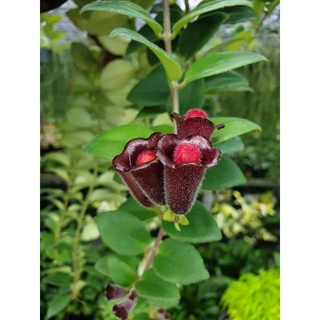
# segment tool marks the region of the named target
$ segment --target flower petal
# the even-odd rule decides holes
[[[157,154],[159,159],[164,163],[164,182],[165,200],[170,209],[176,214],[180,215],[185,214],[191,210],[202,182],[206,169],[217,164],[220,160],[221,154],[220,150],[212,148],[211,142],[206,138],[202,136],[192,136],[184,139],[174,134],[169,134],[163,136],[159,141]],[[174,154],[177,147],[183,144],[193,144],[201,151],[201,162],[193,163],[192,162],[180,164],[175,164],[174,159]]]

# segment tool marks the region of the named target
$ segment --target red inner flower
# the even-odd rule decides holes
[[[207,120],[208,116],[203,110],[199,109],[192,109],[188,111],[185,115],[185,119],[187,119],[197,117],[206,118]]]
[[[173,160],[175,164],[194,163],[200,163],[201,161],[201,152],[199,148],[195,145],[190,143],[184,143],[177,146],[174,151]]]
[[[145,163],[149,162],[155,159],[156,157],[156,156],[155,152],[148,150],[141,152],[137,158],[136,163],[136,165],[141,165]]]

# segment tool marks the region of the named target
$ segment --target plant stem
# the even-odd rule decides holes
[[[143,271],[144,272],[148,269],[149,269],[152,264],[154,257],[157,252],[158,248],[163,237],[164,233],[163,228],[162,230],[161,226],[158,232],[157,237],[151,250],[151,252],[148,258],[147,259],[146,264]]]
[[[170,9],[168,0],[163,0],[163,38],[166,52],[170,55],[172,55],[171,35],[171,30],[170,13]]]
[[[164,30],[163,34],[163,38],[166,52],[171,56],[172,54],[172,47],[171,40],[172,36],[171,31],[170,8],[168,0],[163,0],[163,30]],[[173,112],[179,113],[179,92],[178,83],[175,81],[171,81],[169,84],[171,89],[170,94],[172,109]]]
[[[77,283],[78,281],[79,263],[78,258],[79,250],[80,236],[83,225],[84,218],[88,207],[89,205],[89,200],[94,189],[95,185],[95,181],[94,181],[98,173],[98,165],[96,165],[94,169],[93,176],[93,180],[89,187],[85,200],[83,203],[79,217],[77,221],[77,228],[75,232],[73,249],[72,252],[72,263],[73,273],[72,294],[71,292],[72,299],[77,299],[78,297]]]

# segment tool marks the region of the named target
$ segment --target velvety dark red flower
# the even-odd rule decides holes
[[[194,135],[187,138],[181,138],[181,136],[173,134],[165,134],[158,142],[158,147],[157,156],[164,165],[164,183],[165,201],[170,210],[176,214],[181,215],[185,214],[191,209],[196,197],[205,173],[206,169],[215,165],[219,162],[221,155],[220,150],[213,148],[210,141],[206,138],[200,135]]]
[[[156,155],[157,144],[162,135],[160,132],[155,132],[147,139],[138,138],[130,140],[126,145],[122,153],[114,158],[112,162],[113,168],[117,171],[128,186],[132,194],[137,200],[141,204],[146,207],[151,207],[155,205],[165,205],[165,200],[163,184],[163,165]]]
[[[157,205],[167,205],[172,212],[178,215],[183,215],[190,211],[202,182],[206,169],[217,164],[220,160],[221,154],[220,150],[213,148],[209,140],[214,130],[223,128],[224,124],[215,125],[208,118],[207,114],[202,109],[190,109],[184,117],[176,113],[172,113],[171,116],[176,122],[177,126],[177,134],[163,134],[159,132],[154,133],[147,139],[138,138],[130,140],[126,145],[122,153],[114,158],[112,162],[113,168],[117,171],[128,186],[130,191],[140,204],[146,207],[151,207]]]
[[[220,130],[218,129],[224,128],[224,124],[220,124],[216,125],[208,119],[206,114],[200,109],[191,109],[184,117],[176,113],[171,113],[171,117],[175,120],[177,127],[177,135],[182,138],[186,138],[193,135],[199,135],[210,139],[212,134],[215,129]]]
[[[125,296],[127,294],[127,290],[124,288],[120,286],[113,284],[108,284],[105,288],[104,292],[108,300],[112,300],[121,298]]]
[[[125,300],[113,306],[113,311],[115,315],[116,316],[122,320],[124,320],[128,319],[128,317],[132,309],[135,307],[137,299],[138,299],[138,295],[134,289],[129,293],[129,294],[128,298]]]

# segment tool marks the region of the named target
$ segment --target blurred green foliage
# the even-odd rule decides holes
[[[221,302],[228,311],[230,320],[241,320],[245,319],[250,320],[254,320],[258,319],[265,320],[275,320],[280,319],[280,271],[278,267],[274,269],[264,270],[260,270],[257,275],[251,274],[244,274],[237,280],[232,282],[222,296]]]

